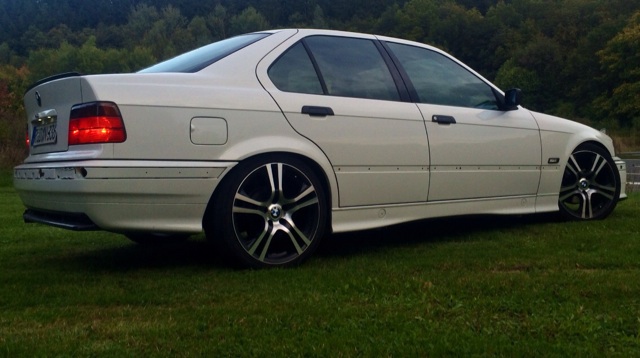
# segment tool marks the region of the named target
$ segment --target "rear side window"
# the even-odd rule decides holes
[[[253,33],[251,34],[241,35],[216,42],[199,48],[139,71],[141,73],[179,72],[186,73],[190,73],[197,72],[225,57],[268,36],[270,34],[262,33]]]
[[[387,65],[374,42],[370,40],[353,38],[328,36],[311,36],[296,44],[275,62],[269,70],[269,76],[279,90],[290,92],[322,94],[337,96],[387,100],[400,100],[397,88]]]
[[[283,55],[269,68],[268,75],[278,89],[288,92],[304,93],[309,94],[323,94],[323,90],[315,69],[312,62],[305,49],[303,44],[299,42],[291,48]]]
[[[419,97],[419,102],[433,104],[484,109],[499,110],[496,98],[490,86],[479,78],[451,59],[437,52],[422,48],[413,46],[388,42],[388,46],[398,59],[409,77]]]

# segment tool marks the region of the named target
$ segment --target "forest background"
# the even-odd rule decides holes
[[[618,151],[637,150],[640,146],[640,0],[294,0],[139,0],[0,0],[0,168],[9,168],[23,160],[26,154],[25,139],[26,122],[22,101],[23,92],[33,81],[59,73],[73,71],[85,74],[134,72],[159,61],[211,42],[238,34],[272,28],[291,27],[327,28],[380,34],[428,43],[449,52],[504,89],[518,87],[524,91],[524,107],[568,118],[599,128],[606,128],[614,137]]]

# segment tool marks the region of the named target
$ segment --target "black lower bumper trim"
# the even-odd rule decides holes
[[[36,211],[28,209],[23,214],[24,223],[39,223],[75,231],[87,231],[98,230],[101,229],[84,214],[79,214],[59,213]]]

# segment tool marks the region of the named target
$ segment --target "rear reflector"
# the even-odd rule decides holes
[[[70,145],[104,143],[120,143],[126,141],[126,133],[121,114],[116,104],[111,102],[92,102],[73,106],[70,115],[68,143]]]

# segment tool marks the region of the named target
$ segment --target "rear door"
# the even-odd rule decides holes
[[[415,202],[426,202],[429,185],[429,152],[425,129],[421,114],[415,104],[408,102],[407,91],[396,86],[393,69],[388,66],[384,58],[386,54],[373,37],[364,35],[348,37],[316,35],[292,40],[283,49],[266,57],[258,66],[258,76],[263,85],[275,100],[294,129],[317,144],[331,161],[339,185],[340,207]]]

